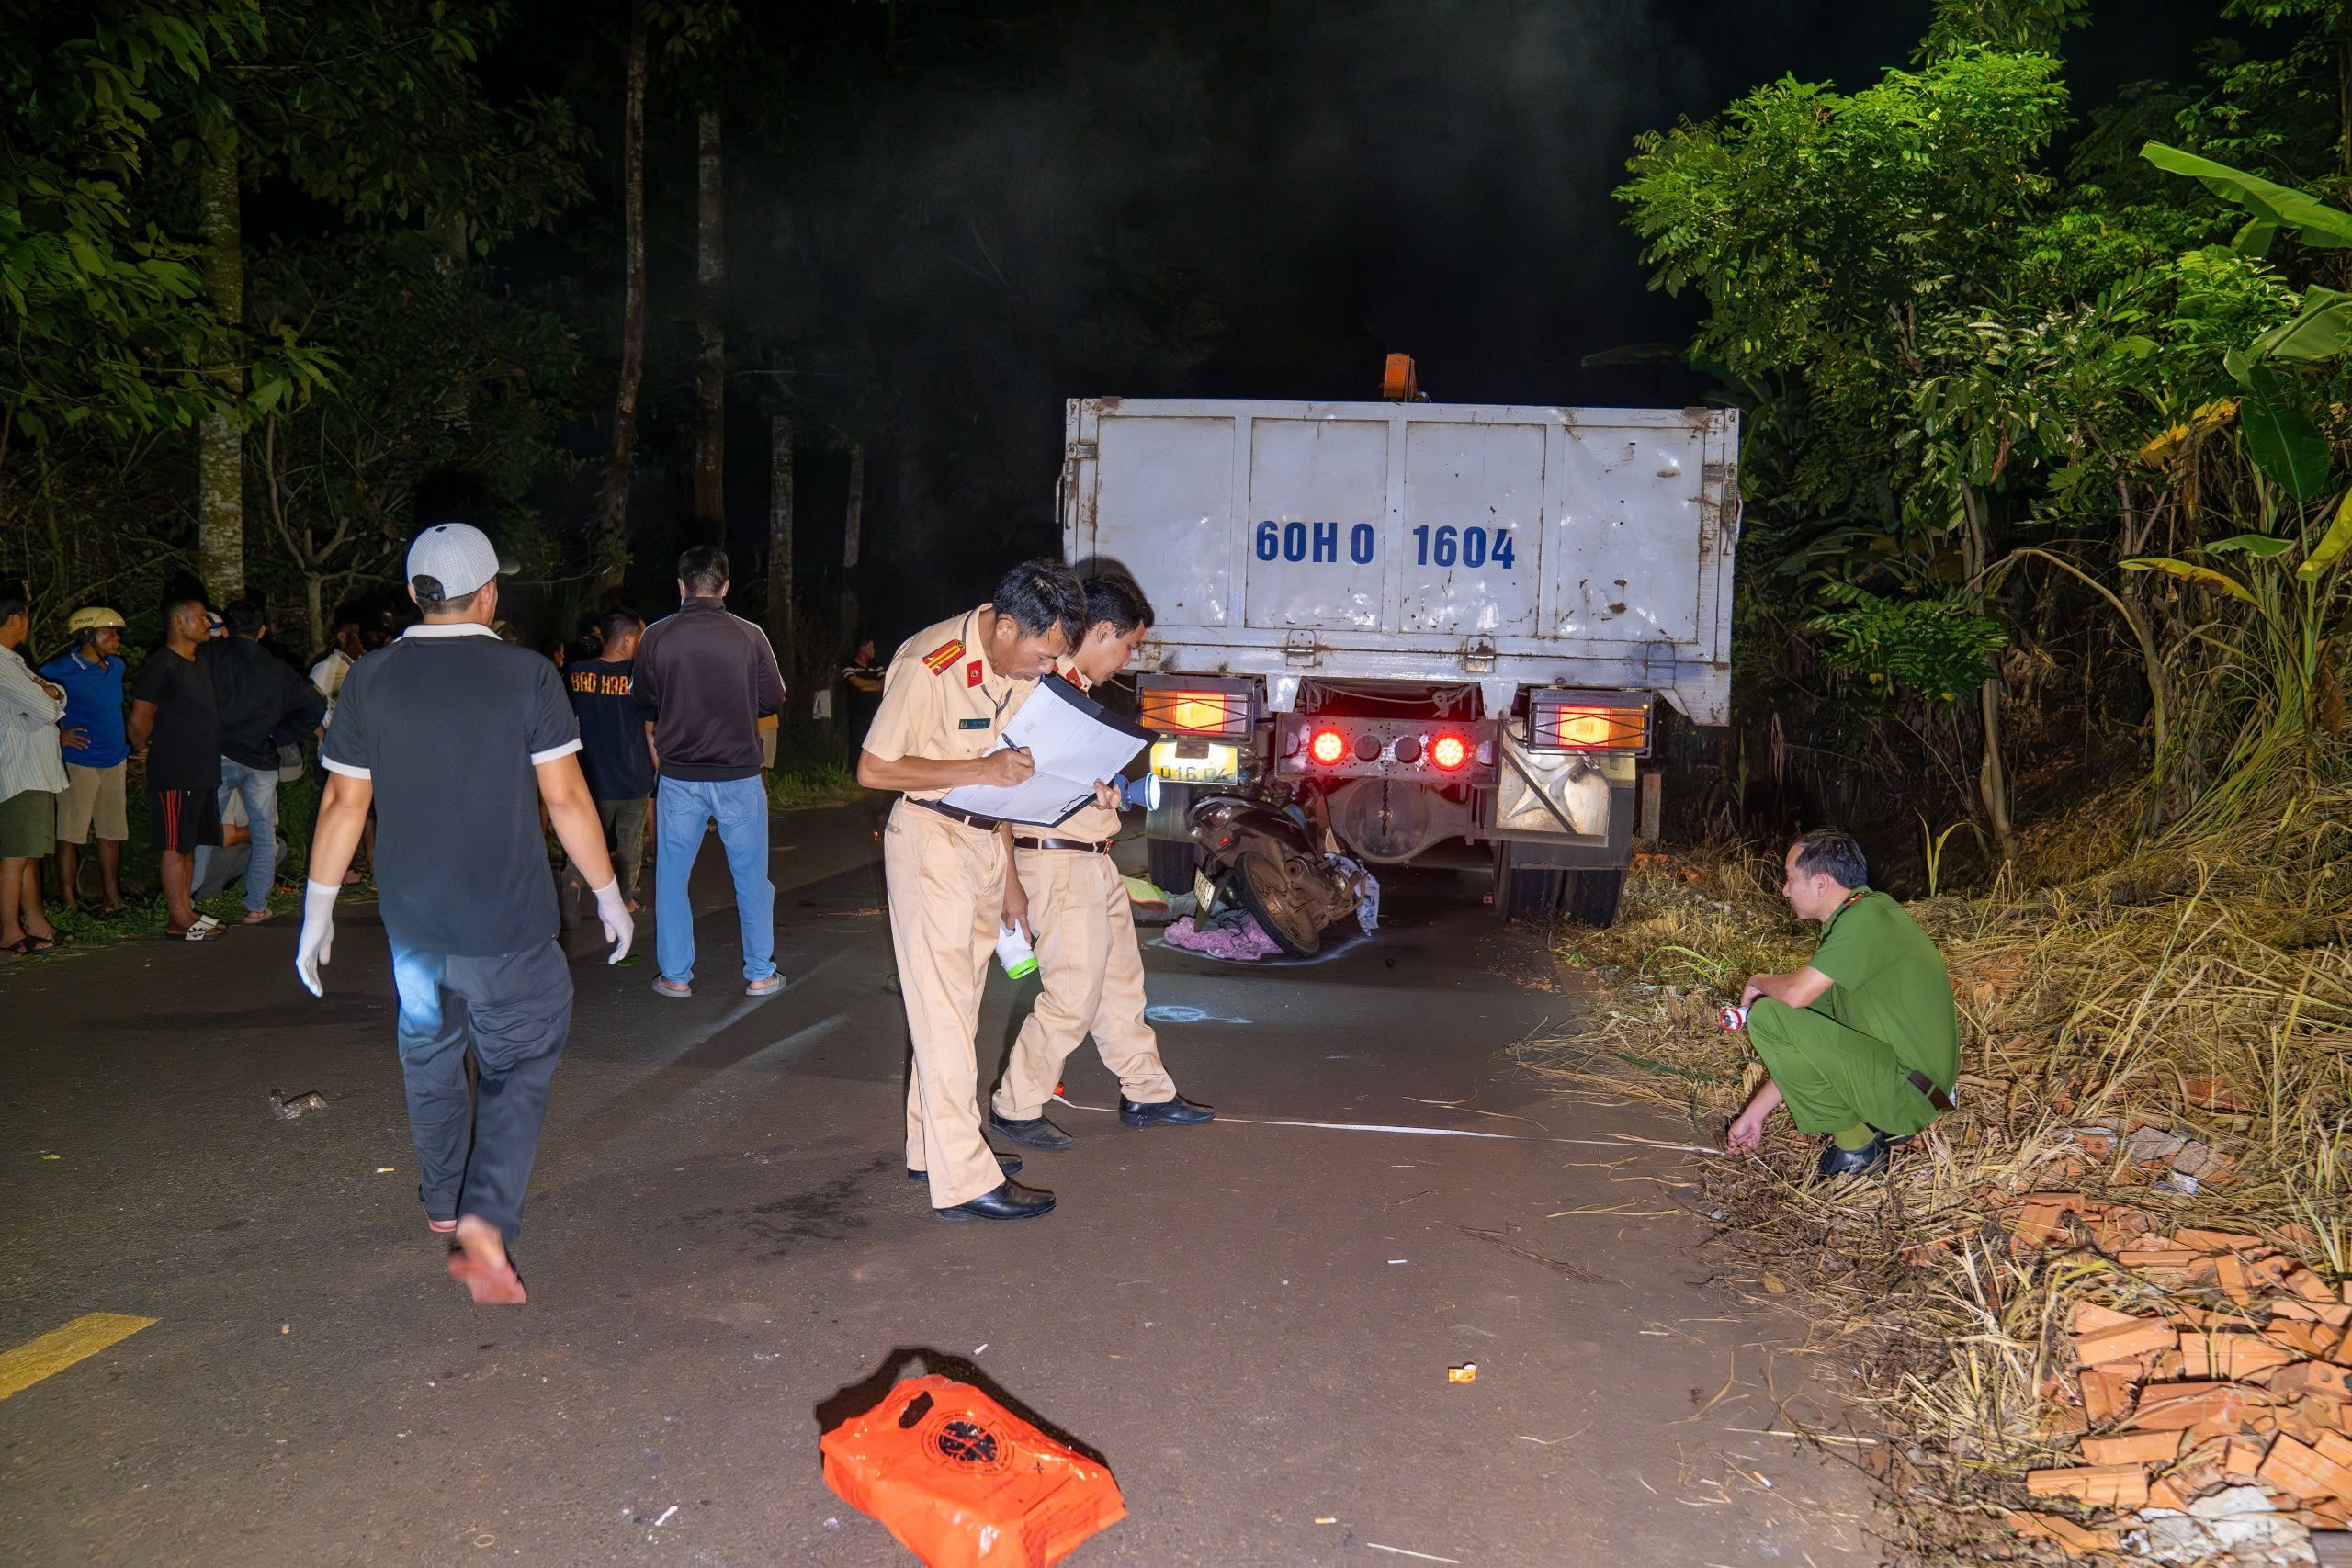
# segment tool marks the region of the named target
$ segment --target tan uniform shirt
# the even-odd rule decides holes
[[[1060,825],[1050,829],[1035,829],[1054,837],[1099,841],[1115,838],[1119,830],[1119,812],[1091,802]],[[1091,683],[1080,674],[1073,662],[1065,661],[1057,671],[1082,692],[1091,690]],[[1016,828],[1017,832],[1026,833],[1032,829]]]
[[[1036,682],[1011,680],[992,670],[982,649],[981,617],[992,609],[987,605],[926,628],[899,647],[886,674],[884,695],[862,746],[877,759],[973,760],[994,749],[1001,728],[1035,688]],[[937,800],[949,791],[945,787],[903,792],[910,800]]]

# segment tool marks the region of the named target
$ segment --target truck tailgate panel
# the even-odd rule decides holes
[[[1267,675],[1299,677],[1624,687],[1659,691],[1698,723],[1724,723],[1729,690],[1730,560],[1737,535],[1736,411],[1519,407],[1418,403],[1309,403],[1102,398],[1071,400],[1060,503],[1069,558],[1122,566],[1152,599],[1160,619],[1137,663],[1168,671]]]

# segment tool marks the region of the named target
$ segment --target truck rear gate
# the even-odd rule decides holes
[[[1737,525],[1736,411],[1546,408],[1398,402],[1311,403],[1100,398],[1069,402],[1060,503],[1068,558],[1125,570],[1153,602],[1159,621],[1137,661],[1163,778],[1214,783],[1233,747],[1238,770],[1329,795],[1335,829],[1369,859],[1403,860],[1442,836],[1497,841],[1498,874],[1533,875],[1518,905],[1572,897],[1561,873],[1621,871],[1629,855],[1634,755],[1646,750],[1652,694],[1702,725],[1726,721],[1733,552]],[[1468,761],[1441,769],[1430,754],[1452,726]],[[1168,832],[1182,806],[1162,808],[1152,832]]]

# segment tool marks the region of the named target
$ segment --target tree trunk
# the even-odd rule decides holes
[[[427,223],[427,232],[440,247],[435,260],[435,271],[444,281],[455,288],[462,278],[469,260],[469,219],[462,208],[442,211]],[[464,377],[453,379],[439,400],[439,414],[451,430],[470,430],[469,385]]]
[[[647,315],[644,212],[644,107],[648,63],[647,26],[642,6],[632,6],[627,61],[623,146],[625,244],[625,304],[620,362],[607,471],[599,499],[599,581],[606,590],[618,585],[628,558],[626,526]]]
[[[1979,797],[2004,864],[2015,860],[2016,843],[2003,742],[2000,704],[2001,690],[1998,675],[1987,678],[1980,686],[1979,698],[1982,746],[1978,780]],[[1962,493],[1965,521],[1963,564],[1970,581],[1974,581],[1991,558],[1990,525],[1973,486],[1963,484]]]
[[[865,479],[865,457],[862,443],[852,445],[843,537],[843,569],[845,573],[854,570],[860,562]]]
[[[838,634],[844,653],[854,655],[861,632],[855,574],[861,558],[862,526],[865,483],[865,456],[862,443],[853,443],[851,449],[847,500],[844,513],[842,584],[840,592]]]
[[[720,113],[711,107],[698,115],[697,288],[696,309],[699,345],[695,379],[701,421],[695,464],[693,508],[695,515],[720,544],[724,542],[725,354],[721,291],[727,270]]]
[[[242,421],[232,411],[208,415],[199,427],[198,571],[216,603],[243,596],[244,590]],[[243,271],[238,147],[235,128],[225,125],[205,135],[198,177],[204,253],[202,272],[208,298],[220,321],[234,329],[242,324]],[[240,398],[243,390],[243,371],[233,363],[217,373],[225,396]]]
[[[793,682],[796,646],[793,596],[794,502],[793,434],[790,418],[777,414],[771,419],[771,489],[768,534],[766,628],[786,682],[787,692],[797,691]]]
[[[311,662],[315,663],[332,646],[333,629],[325,626],[323,615],[322,573],[313,570],[304,572],[305,591],[305,609],[308,621],[307,637]]]

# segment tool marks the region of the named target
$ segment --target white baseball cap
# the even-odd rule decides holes
[[[462,523],[445,523],[426,528],[412,544],[406,557],[406,575],[420,603],[430,604],[469,595],[497,576],[512,575],[519,570],[515,559],[496,548],[481,530]]]

